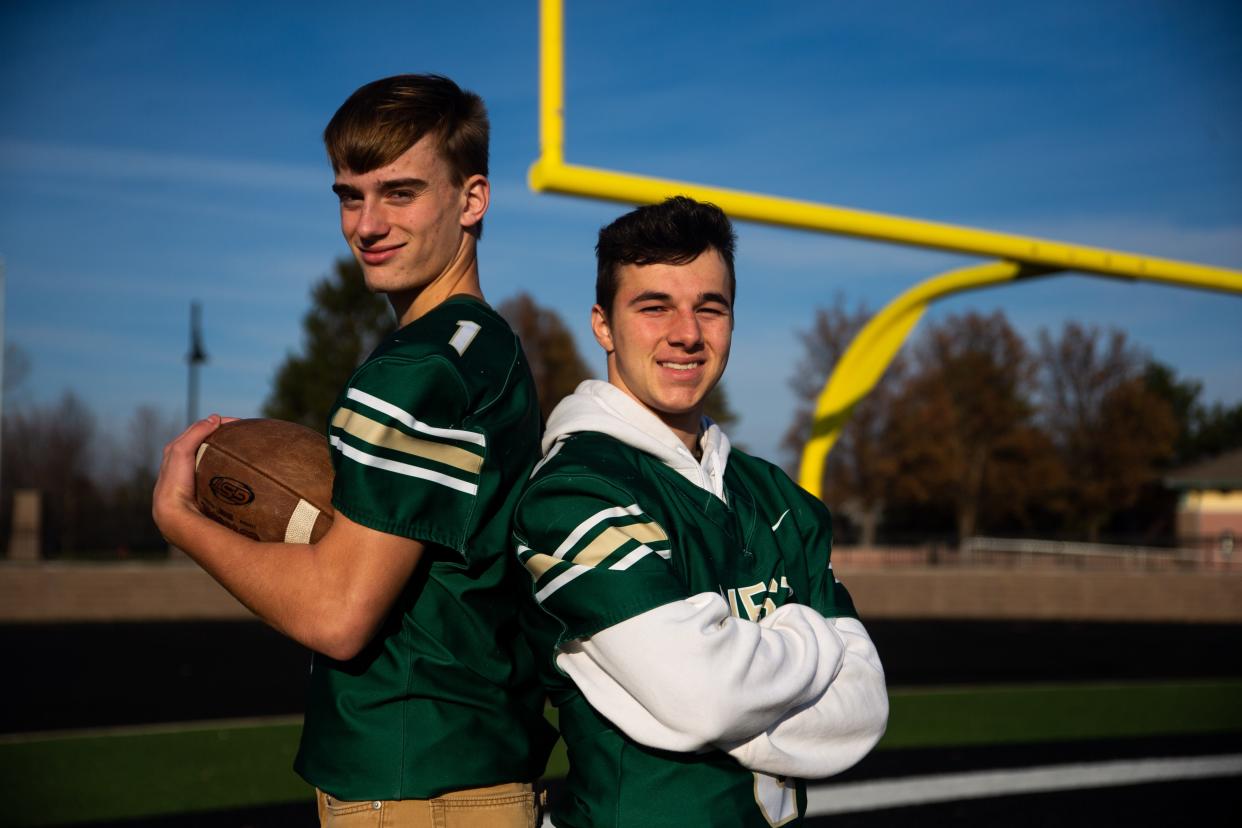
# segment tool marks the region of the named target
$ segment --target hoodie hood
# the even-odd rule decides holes
[[[549,417],[541,446],[546,458],[557,452],[560,441],[575,432],[596,432],[605,434],[635,449],[653,456],[698,486],[725,500],[723,479],[730,448],[729,440],[720,427],[705,416],[700,441],[702,460],[697,460],[676,435],[654,414],[617,387],[601,380],[586,380],[556,406]]]

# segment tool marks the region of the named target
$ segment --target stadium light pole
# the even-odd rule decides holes
[[[201,319],[201,304],[195,300],[191,304],[190,337],[190,348],[186,358],[189,372],[187,403],[187,426],[197,420],[197,415],[199,391],[199,366],[209,359],[202,342]]]
[[[0,479],[2,479],[2,465],[3,403],[4,372],[7,352],[7,344],[5,338],[5,302],[6,290],[5,261],[0,257]]]

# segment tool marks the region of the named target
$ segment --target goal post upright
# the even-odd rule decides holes
[[[1178,286],[1242,294],[1242,271],[1021,235],[998,232],[693,183],[568,164],[564,161],[564,0],[540,0],[540,157],[530,166],[528,183],[535,192],[546,192],[633,204],[651,204],[679,194],[714,203],[735,219],[978,256],[996,260],[931,277],[907,290],[874,316],[853,341],[827,381],[817,403],[811,438],[804,449],[798,482],[819,497],[825,458],[855,403],[873,387],[932,301],[965,291],[1011,283],[1023,278],[1069,271],[1112,278],[1158,282]]]

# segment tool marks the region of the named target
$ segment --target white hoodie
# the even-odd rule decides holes
[[[816,778],[843,771],[863,757],[884,733],[888,708],[883,671],[877,653],[860,621],[849,618],[825,618],[807,606],[788,603],[758,622],[733,618],[721,594],[706,592],[643,613],[562,647],[556,663],[575,683],[593,707],[642,745],[683,752],[721,748],[749,769],[772,775]],[[719,427],[704,417],[700,462],[661,420],[614,385],[589,379],[553,410],[542,445],[547,459],[558,451],[562,438],[579,431],[602,432],[665,463],[696,485],[726,500],[723,480],[730,450],[728,438]]]

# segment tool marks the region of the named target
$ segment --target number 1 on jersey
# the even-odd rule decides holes
[[[464,356],[464,352],[470,345],[482,327],[476,322],[465,320],[457,320],[457,330],[448,343],[459,353],[459,356]]]

